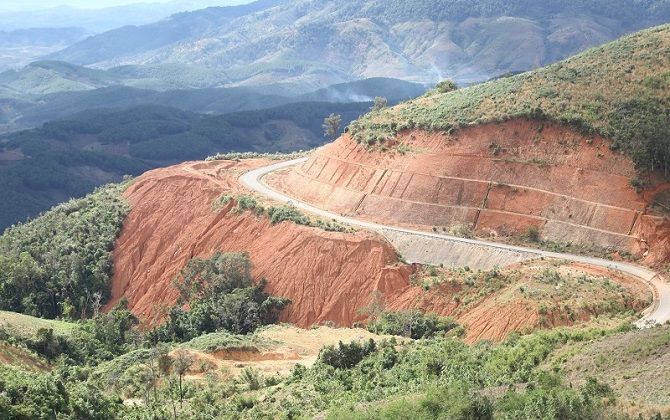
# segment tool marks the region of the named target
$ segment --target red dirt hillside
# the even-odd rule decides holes
[[[267,278],[267,292],[290,298],[293,303],[283,312],[281,320],[305,328],[329,320],[341,326],[351,326],[354,321],[366,319],[359,311],[369,304],[374,291],[383,292],[387,310],[403,310],[420,307],[431,312],[452,316],[468,325],[466,331],[468,339],[489,338],[501,341],[510,331],[548,327],[556,324],[548,318],[544,324],[538,316],[538,305],[548,298],[542,294],[519,294],[520,284],[533,283],[542,262],[509,269],[516,273],[494,290],[488,281],[465,286],[455,272],[430,280],[441,285],[427,287],[416,282],[426,276],[412,267],[399,263],[394,250],[388,243],[366,232],[346,233],[328,232],[287,222],[272,226],[266,217],[258,217],[251,211],[240,213],[231,211],[232,203],[220,211],[212,210],[212,202],[222,194],[249,193],[236,181],[242,173],[271,162],[260,160],[244,160],[240,162],[222,161],[185,163],[177,166],[151,171],[137,178],[125,193],[133,208],[124,222],[114,253],[114,275],[112,279],[112,299],[105,309],[110,308],[125,296],[132,311],[146,324],[159,323],[166,307],[175,304],[178,295],[172,281],[191,258],[211,256],[215,251],[234,252],[248,251],[254,264],[253,275]],[[648,288],[639,282],[611,277],[626,290],[617,289],[612,297],[601,291],[595,295],[583,292],[569,294],[586,302],[608,299],[612,302],[621,300],[624,306],[641,309],[648,298]],[[566,323],[583,320],[583,316],[571,316]]]
[[[224,193],[234,193],[241,188],[237,183],[237,177],[244,171],[268,162],[258,161],[187,163],[173,167],[151,171],[136,180],[125,192],[133,208],[126,219],[114,253],[115,272],[112,281],[112,306],[123,296],[128,297],[131,310],[143,320],[153,322],[160,313],[160,304],[174,305],[178,296],[171,283],[190,258],[211,256],[215,251],[234,252],[248,251],[255,266],[252,274],[258,277],[266,277],[269,281],[267,290],[272,294],[291,298],[294,303],[284,311],[282,320],[304,327],[330,319],[340,325],[351,325],[357,315],[356,310],[366,305],[370,290],[380,290],[390,294],[407,286],[410,268],[398,264],[394,249],[366,233],[344,234],[285,223],[273,227],[265,217],[257,217],[251,213],[230,214],[230,206],[218,212],[212,211],[211,202]]]
[[[577,243],[593,243],[642,255],[651,247],[647,255],[649,263],[665,261],[670,253],[667,219],[649,214],[650,196],[637,193],[631,185],[631,178],[639,176],[629,158],[609,149],[610,141],[596,136],[586,136],[554,123],[518,120],[501,123],[482,125],[460,130],[454,134],[417,132],[403,133],[394,142],[369,150],[346,135],[317,151],[301,166],[265,178],[269,184],[293,196],[336,212],[387,223],[420,226],[425,228],[471,226],[479,233],[496,235],[522,232],[532,226],[537,227],[543,239]],[[670,188],[657,182],[656,190]]]

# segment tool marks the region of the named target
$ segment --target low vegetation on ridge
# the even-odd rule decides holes
[[[319,228],[328,231],[343,232],[347,233],[355,231],[353,228],[346,227],[338,223],[334,220],[330,221],[319,218],[313,219],[303,213],[290,203],[280,206],[272,206],[266,207],[260,204],[255,197],[244,195],[232,195],[224,194],[216,199],[212,204],[212,209],[217,211],[232,202],[236,203],[232,210],[239,213],[246,211],[253,211],[258,216],[265,215],[273,225],[286,221],[301,225]]]
[[[406,130],[416,129],[443,132],[448,135],[461,128],[476,124],[494,123],[519,118],[556,121],[586,133],[601,134],[612,139],[611,149],[625,151],[638,166],[652,170],[662,170],[667,176],[670,169],[670,110],[670,25],[664,25],[633,34],[549,66],[529,72],[446,93],[433,91],[421,98],[387,109],[368,114],[349,125],[349,131],[357,141],[369,145],[383,142]]]

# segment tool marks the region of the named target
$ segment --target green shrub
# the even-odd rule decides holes
[[[370,339],[362,344],[357,341],[353,341],[347,345],[340,341],[337,347],[331,345],[323,347],[320,352],[317,360],[322,363],[333,367],[337,369],[349,369],[361,362],[364,358],[377,350],[376,342],[372,339]]]
[[[208,259],[192,259],[174,282],[181,295],[178,305],[170,308],[165,324],[150,332],[154,341],[187,341],[202,334],[223,330],[238,334],[244,334],[252,332],[261,326],[274,323],[283,309],[290,303],[288,299],[270,296],[263,291],[266,284],[265,280],[256,281],[251,275],[251,262],[247,254],[224,253],[218,252]],[[181,306],[188,302],[188,311]]]
[[[382,313],[380,317],[373,322],[369,323],[367,327],[368,331],[386,334],[406,336],[414,339],[435,337],[436,336],[445,334],[458,326],[458,323],[450,317],[439,317],[433,313],[425,314],[417,310],[410,310],[408,311],[387,311]]]

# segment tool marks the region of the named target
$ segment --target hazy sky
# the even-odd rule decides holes
[[[11,10],[31,10],[48,9],[63,5],[67,5],[75,8],[84,9],[94,9],[110,7],[143,2],[152,3],[159,2],[164,3],[172,0],[148,0],[144,1],[140,0],[18,0],[20,1],[12,0],[8,1],[4,1],[0,3],[0,9]]]
[[[80,9],[97,9],[136,3],[166,3],[174,0],[4,0],[0,2],[0,10],[9,10],[16,11],[31,10],[50,9],[62,5],[66,5]],[[229,3],[242,3],[249,2],[252,0],[240,1],[221,0],[222,5]],[[203,1],[203,7],[210,5],[213,1]],[[192,0],[192,3],[197,4],[199,0]]]

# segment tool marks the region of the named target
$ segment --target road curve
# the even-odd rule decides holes
[[[324,210],[286,195],[269,187],[261,182],[262,177],[271,172],[290,167],[305,162],[309,157],[305,157],[278,163],[252,170],[240,176],[239,181],[245,186],[275,200],[286,203],[290,202],[297,208],[322,217],[346,224],[376,231],[390,230],[410,234],[437,238],[482,246],[534,254],[540,257],[556,258],[583,263],[620,271],[634,276],[642,280],[649,286],[653,293],[653,304],[643,312],[644,317],[635,323],[638,327],[650,326],[656,323],[663,323],[670,320],[670,286],[659,273],[643,267],[627,263],[612,261],[591,257],[545,251],[529,248],[458,237],[438,233],[424,232],[358,220]]]

